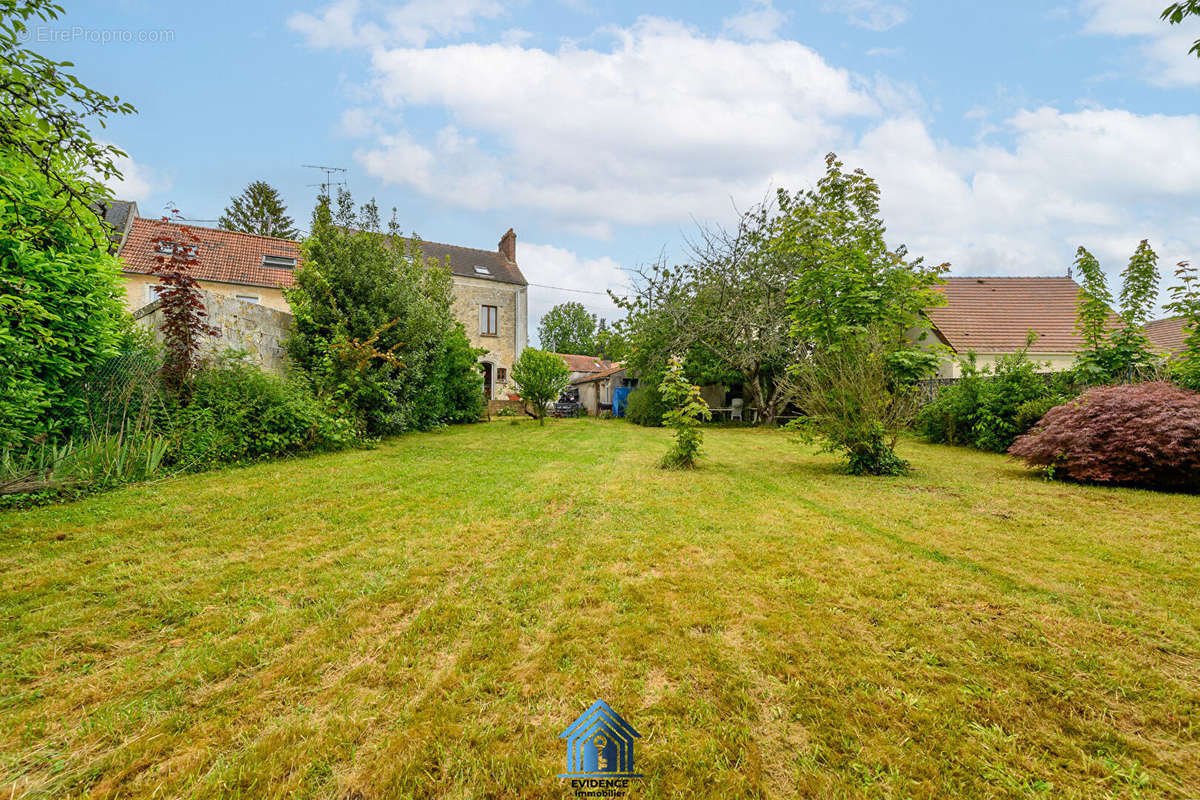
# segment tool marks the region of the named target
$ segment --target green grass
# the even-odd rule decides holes
[[[249,798],[564,797],[565,751],[557,736],[593,699],[604,698],[641,732],[634,797],[1200,797],[1200,497],[1055,484],[1036,479],[1003,457],[906,441],[901,451],[917,468],[905,479],[852,478],[779,432],[739,429],[707,430],[702,468],[692,474],[658,470],[669,434],[616,422],[573,420],[536,424],[500,422],[399,438],[380,448],[213,473],[127,489],[68,505],[0,515],[0,797],[244,797]]]

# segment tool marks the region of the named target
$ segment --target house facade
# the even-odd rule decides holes
[[[1084,343],[1076,330],[1077,312],[1081,288],[1071,277],[950,277],[938,289],[946,299],[945,305],[928,309],[924,313],[932,325],[931,331],[910,331],[910,336],[928,348],[941,350],[945,356],[940,363],[938,378],[957,378],[961,376],[959,359],[974,351],[979,367],[991,365],[1002,355],[1013,354],[1026,347],[1029,331],[1038,336],[1028,348],[1028,355],[1045,371],[1060,371],[1070,368]]]
[[[488,399],[505,399],[511,388],[510,368],[528,341],[528,284],[516,264],[516,235],[510,228],[501,239],[495,252],[432,242],[420,243],[425,256],[449,267],[453,283],[452,313],[464,326],[472,345],[486,351],[479,359]],[[284,290],[293,286],[302,255],[296,241],[188,225],[188,229],[199,240],[196,245],[200,264],[193,272],[201,288],[213,294],[290,313]],[[132,313],[156,300],[158,284],[155,242],[178,234],[180,241],[188,241],[177,223],[134,217],[129,223],[118,250],[126,282],[126,305]]]

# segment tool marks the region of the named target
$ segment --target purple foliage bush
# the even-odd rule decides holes
[[[1196,491],[1200,490],[1200,393],[1163,382],[1098,387],[1069,402],[1050,409],[1030,432],[1018,438],[1008,452],[1033,466],[1046,468],[1055,477],[1078,481]]]

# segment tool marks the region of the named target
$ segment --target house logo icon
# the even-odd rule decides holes
[[[558,738],[567,739],[567,771],[557,777],[572,779],[571,784],[579,796],[596,796],[590,790],[608,790],[603,796],[620,796],[628,787],[629,779],[644,777],[634,769],[634,739],[641,738],[640,734],[604,701],[598,699],[572,723]]]

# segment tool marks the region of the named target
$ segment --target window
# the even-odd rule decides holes
[[[241,301],[254,304],[258,304],[260,301],[260,296],[248,294],[235,294],[235,298]]]
[[[293,257],[279,255],[263,254],[262,265],[264,267],[294,269],[296,265],[296,259]]]
[[[480,265],[476,265],[473,268],[476,274],[485,275],[489,275],[492,273],[488,267]]]
[[[506,368],[498,367],[496,371],[496,377],[498,382],[503,383],[507,381],[507,372]]]
[[[160,295],[167,287],[163,285],[145,284],[145,301],[148,303],[153,302],[158,299]]]
[[[498,335],[498,310],[496,306],[488,305],[482,305],[480,308],[480,329],[481,335],[494,336]]]
[[[176,248],[180,247],[179,243],[171,241],[161,241],[156,248],[157,253],[170,256],[176,254]],[[198,252],[198,247],[194,245],[183,246],[181,255],[185,255],[188,257],[196,257]]]

